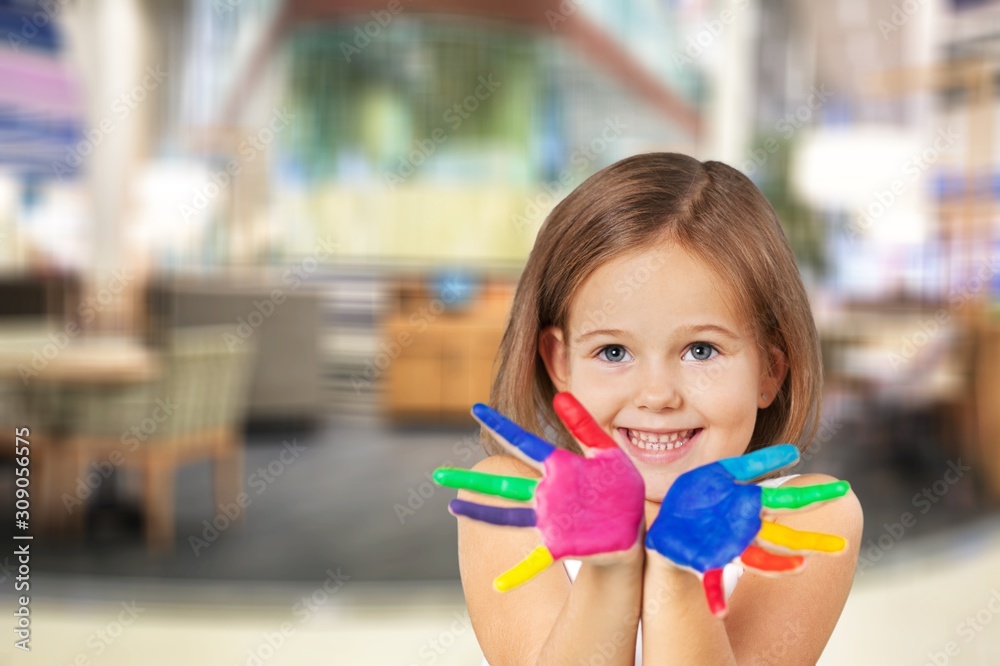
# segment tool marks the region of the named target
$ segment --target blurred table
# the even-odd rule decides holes
[[[92,336],[83,334],[71,326],[61,327],[42,320],[10,320],[0,322],[0,401],[4,402],[3,426],[29,427],[31,431],[33,476],[38,480],[34,519],[43,526],[66,519],[66,512],[59,508],[59,492],[72,489],[73,473],[72,460],[63,460],[67,454],[62,445],[68,434],[60,421],[66,405],[59,398],[68,391],[115,390],[156,379],[161,371],[160,355],[136,338],[123,336]]]
[[[888,306],[881,310],[849,310],[829,316],[817,322],[824,354],[825,378],[857,393],[867,409],[876,410],[891,406],[920,411],[943,406],[949,416],[948,433],[943,453],[972,463],[985,484],[985,490],[994,500],[1000,500],[1000,319],[972,325],[942,307],[904,311]]]
[[[825,379],[839,384],[877,402],[901,402],[913,406],[953,401],[962,397],[968,385],[967,363],[962,354],[961,341],[962,333],[949,318],[934,317],[938,311],[903,310],[894,312],[891,308],[883,311],[867,310],[846,310],[824,321],[817,322],[823,352]]]
[[[0,378],[8,379],[19,378],[26,384],[31,381],[82,384],[114,384],[147,381],[156,377],[161,369],[158,354],[143,344],[139,339],[126,336],[70,336],[65,329],[55,328],[48,324],[18,322],[13,324],[0,324]]]

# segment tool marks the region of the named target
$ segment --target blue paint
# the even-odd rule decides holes
[[[736,477],[726,468],[735,466],[721,461],[690,470],[678,478],[665,496],[658,515],[646,535],[646,546],[664,556],[679,566],[686,567],[703,574],[711,569],[720,568],[736,559],[753,541],[761,527],[762,492],[759,486],[736,483]],[[756,465],[756,461],[750,461],[747,470]]]
[[[476,403],[472,409],[472,413],[482,424],[504,440],[514,446],[531,459],[538,462],[544,462],[553,452],[555,447],[532,433],[526,431],[507,419],[495,410],[481,403]]]

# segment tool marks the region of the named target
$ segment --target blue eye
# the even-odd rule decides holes
[[[689,354],[693,357],[689,360],[704,361],[714,358],[711,352],[719,353],[717,349],[712,345],[708,343],[698,342],[689,347],[688,352],[684,358],[686,361]]]
[[[608,345],[599,349],[598,357],[608,362],[617,363],[629,360],[633,360],[631,356],[623,346],[619,345]]]

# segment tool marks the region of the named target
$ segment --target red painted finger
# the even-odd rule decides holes
[[[589,448],[606,449],[612,449],[617,448],[616,443],[600,426],[570,392],[560,392],[553,398],[553,406],[556,413],[576,439]]]
[[[740,556],[740,560],[745,566],[762,571],[785,572],[794,571],[804,566],[804,558],[800,556],[789,556],[772,553],[751,544]]]
[[[720,568],[705,571],[703,578],[703,586],[710,611],[717,617],[721,617],[725,615],[727,611],[727,607],[724,593],[722,569]]]

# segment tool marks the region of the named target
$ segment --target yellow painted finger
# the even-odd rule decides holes
[[[800,531],[786,526],[767,521],[762,521],[762,526],[757,537],[776,545],[795,550],[809,550],[823,552],[835,552],[843,550],[846,545],[846,540],[839,536],[821,533]]]
[[[515,588],[530,580],[550,566],[554,561],[551,552],[543,545],[536,548],[518,564],[499,576],[494,581],[494,588],[501,592],[505,592]]]

